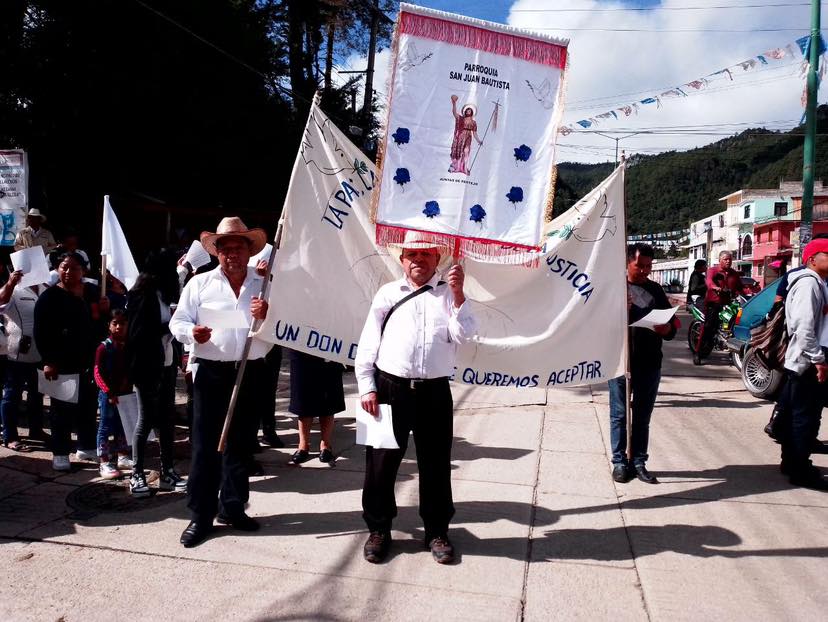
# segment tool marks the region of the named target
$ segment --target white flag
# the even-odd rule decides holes
[[[107,257],[106,266],[109,272],[130,290],[137,279],[139,272],[119,222],[110,204],[109,195],[105,195],[104,202],[101,255]]]

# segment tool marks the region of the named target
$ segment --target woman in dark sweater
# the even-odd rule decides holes
[[[175,255],[162,251],[148,256],[143,270],[132,289],[127,294],[127,309],[128,320],[127,355],[130,374],[139,397],[139,419],[132,442],[134,463],[130,489],[134,496],[146,496],[149,492],[144,469],[144,457],[148,433],[153,428],[158,428],[161,453],[161,472],[158,485],[161,490],[186,491],[186,481],[174,471],[174,396],[176,371],[172,349],[172,338],[168,326],[171,315],[170,304],[177,302],[179,289]]]
[[[97,346],[107,333],[108,299],[100,298],[96,288],[83,282],[83,259],[75,253],[66,253],[58,258],[58,283],[41,294],[34,308],[34,339],[42,359],[44,374],[47,380],[56,380],[59,376],[79,374],[78,402],[74,403],[53,399],[51,403],[53,469],[63,471],[70,469],[69,455],[71,446],[71,433],[74,422],[78,436],[77,459],[97,462],[96,441],[96,403],[92,371]]]

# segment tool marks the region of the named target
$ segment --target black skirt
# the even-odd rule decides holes
[[[290,386],[290,400],[289,411],[300,418],[332,416],[345,410],[344,393],[342,379],[343,367],[340,363],[331,362],[294,350],[289,350],[291,367]]]

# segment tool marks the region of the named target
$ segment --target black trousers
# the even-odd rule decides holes
[[[379,404],[391,404],[394,433],[399,449],[377,449],[366,446],[366,471],[362,498],[364,519],[370,531],[388,531],[397,512],[394,488],[397,472],[407,448],[409,432],[413,432],[419,473],[420,516],[423,520],[427,539],[446,533],[449,523],[455,512],[450,481],[451,466],[450,462],[453,430],[453,402],[447,377],[411,386],[409,381],[395,378],[378,370],[375,374]]]
[[[705,321],[702,327],[699,338],[698,351],[700,358],[707,358],[711,353],[715,343],[715,338],[720,326],[719,314],[722,310],[722,305],[715,303],[707,302],[704,309],[705,317]]]
[[[822,410],[825,399],[826,385],[817,382],[816,368],[812,366],[800,376],[787,369],[787,382],[784,388],[783,402],[789,414],[783,424],[780,436],[782,462],[792,476],[806,475],[811,465],[810,455],[819,430]]]
[[[50,408],[51,426],[51,448],[53,455],[68,455],[71,450],[71,435],[73,424],[77,432],[77,449],[88,451],[94,454],[97,446],[96,437],[97,428],[96,423],[97,406],[96,397],[96,390],[91,371],[84,371],[79,374],[79,400],[77,404],[52,399]]]
[[[211,523],[218,512],[231,517],[242,514],[249,495],[247,466],[252,455],[250,439],[258,427],[260,413],[261,389],[267,382],[268,371],[264,359],[248,360],[233,419],[229,431],[226,448],[223,454],[218,452],[218,445],[236,377],[237,369],[235,362],[221,362],[197,359],[198,366],[194,380],[194,412],[191,436],[192,450],[191,470],[188,480],[188,506],[195,522]]]

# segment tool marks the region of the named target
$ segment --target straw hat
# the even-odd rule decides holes
[[[40,220],[46,222],[46,216],[40,212],[40,210],[36,208],[31,208],[27,213],[28,218],[29,217],[36,217],[42,219]]]
[[[450,247],[443,236],[415,230],[407,230],[403,241],[399,243],[388,243],[387,246],[390,252],[396,251],[400,253],[404,250],[413,250],[434,249],[440,254],[440,261],[438,265],[438,270],[445,268],[451,262],[452,258]]]
[[[225,217],[220,222],[215,233],[205,231],[200,234],[200,241],[206,251],[213,256],[217,256],[216,242],[222,238],[232,236],[246,238],[250,243],[250,254],[255,255],[263,249],[266,243],[267,236],[265,230],[258,228],[252,229],[248,229],[239,217]]]

